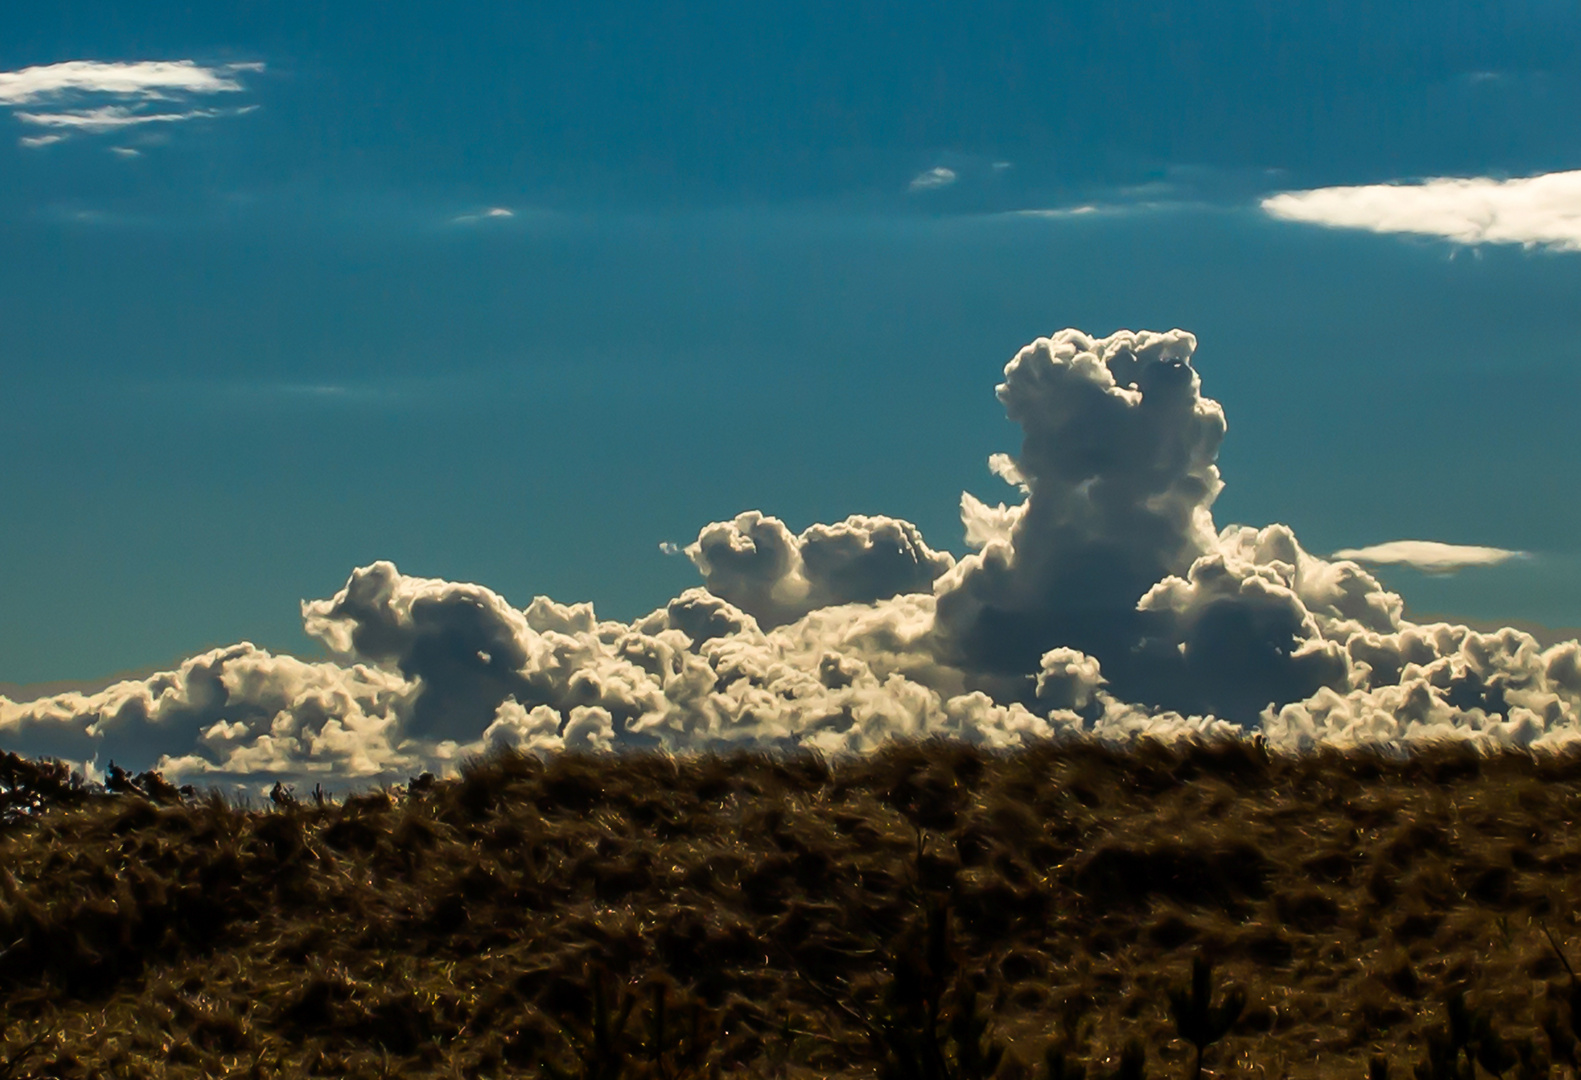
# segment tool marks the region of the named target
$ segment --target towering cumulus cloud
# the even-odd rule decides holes
[[[303,603],[304,626],[335,658],[313,664],[241,644],[194,657],[177,670],[87,693],[0,704],[0,746],[96,766],[110,760],[200,782],[314,780],[346,784],[448,767],[499,745],[531,752],[807,747],[831,754],[865,752],[893,738],[944,735],[998,748],[1075,733],[1112,740],[1258,734],[1277,747],[1388,745],[1456,737],[1484,746],[1548,747],[1575,739],[1581,698],[1581,644],[1542,648],[1526,633],[1406,622],[1401,601],[1357,562],[1308,554],[1286,526],[1216,528],[1212,515],[1225,422],[1220,405],[1202,395],[1190,333],[1118,333],[1101,339],[1069,329],[1030,344],[1008,363],[998,397],[1025,435],[1018,455],[994,454],[989,467],[1017,493],[995,506],[966,493],[960,503],[969,553],[958,560],[929,546],[910,522],[867,515],[795,532],[758,511],[706,526],[685,550],[704,582],[634,623],[599,620],[590,604],[561,605],[541,596],[520,610],[485,586],[406,576],[387,561],[357,569],[335,597]]]
[[[1215,546],[1210,506],[1223,486],[1215,463],[1226,428],[1219,404],[1201,396],[1198,376],[1190,364],[1196,338],[1186,332],[1119,334],[1099,341],[1071,329],[1027,346],[1008,364],[998,394],[1009,415],[1025,432],[1020,458],[996,461],[996,471],[1025,491],[1019,506],[994,512],[968,497],[962,512],[983,548],[964,559],[939,589],[939,642],[970,668],[1015,677],[1036,669],[1039,653],[1057,645],[1072,646],[1118,662],[1144,622],[1136,600],[1165,575],[1183,572]],[[999,518],[997,528],[982,524],[986,513]]]

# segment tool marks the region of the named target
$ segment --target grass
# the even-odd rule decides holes
[[[1301,1077],[1576,1076],[1579,987],[1568,966],[1581,938],[1581,758],[1477,757],[1448,747],[1404,760],[1330,754],[1280,759],[1246,744],[1114,752],[1073,744],[999,755],[933,742],[834,765],[811,757],[501,757],[471,764],[458,780],[414,783],[337,800],[282,790],[261,810],[116,771],[111,792],[76,782],[61,768],[0,757],[0,1077],[696,1077],[721,1076],[1053,1080],[1194,1076]]]

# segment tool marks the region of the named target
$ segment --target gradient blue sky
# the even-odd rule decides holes
[[[0,72],[72,61],[187,61],[232,74],[240,89],[167,103],[210,116],[94,132],[39,124],[40,104],[0,107],[0,508],[0,682],[92,679],[240,639],[306,653],[297,601],[332,594],[353,566],[388,557],[409,573],[486,583],[520,605],[539,592],[631,618],[697,580],[659,541],[689,542],[704,523],[757,507],[799,527],[864,511],[913,519],[934,545],[960,551],[959,491],[1004,497],[984,459],[1016,443],[992,389],[1017,346],[1056,329],[1186,328],[1199,335],[1198,370],[1229,416],[1219,522],[1286,522],[1317,553],[1405,538],[1520,549],[1531,557],[1443,578],[1384,568],[1414,612],[1581,626],[1580,253],[1545,242],[1475,244],[1279,220],[1259,205],[1272,193],[1438,177],[1522,177],[1581,168],[1581,14],[1572,3],[1140,3],[940,4],[82,3],[0,7]]]

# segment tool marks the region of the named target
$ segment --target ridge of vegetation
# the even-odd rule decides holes
[[[1571,968],[1581,887],[1581,756],[1479,755],[1450,745],[1400,759],[1358,753],[1279,757],[1247,742],[1113,750],[1078,742],[994,754],[956,743],[927,741],[836,764],[809,756],[497,756],[469,763],[454,781],[431,778],[336,799],[277,788],[261,810],[114,768],[101,788],[54,764],[0,754],[0,1077],[542,1077],[621,1078],[870,1076],[886,1080],[1098,1080],[1196,1076],[1438,1078],[1577,1076],[1581,986]]]

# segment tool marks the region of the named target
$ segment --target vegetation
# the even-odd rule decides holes
[[[338,800],[279,788],[261,809],[115,770],[100,788],[54,765],[0,755],[0,1077],[509,1077],[645,1078],[865,1076],[899,1080],[1091,1080],[1194,1077],[1576,1077],[1581,990],[1567,959],[1581,936],[1581,757],[1479,756],[1449,747],[1397,761],[1364,755],[1271,756],[1249,743],[1117,752],[1073,743],[999,755],[933,742],[835,765],[812,757],[498,757],[470,764],[455,781],[427,778]]]

